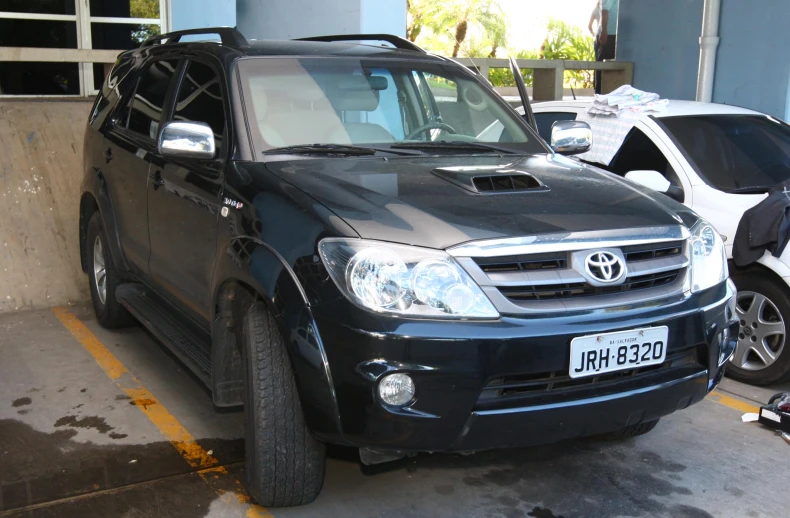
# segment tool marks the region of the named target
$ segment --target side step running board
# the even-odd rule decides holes
[[[146,288],[138,284],[121,284],[116,290],[116,299],[145,327],[202,380],[207,386],[211,388],[211,348],[208,335],[201,337],[200,333],[178,319],[171,309],[161,302],[156,296],[150,295]]]

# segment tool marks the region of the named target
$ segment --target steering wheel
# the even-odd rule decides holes
[[[445,123],[439,122],[430,122],[419,127],[405,137],[404,140],[413,140],[422,133],[428,130],[433,129],[441,129],[453,134],[458,134],[458,131],[451,126]]]

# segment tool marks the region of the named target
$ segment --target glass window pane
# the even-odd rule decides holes
[[[160,16],[160,4],[159,0],[90,0],[90,15],[96,17],[110,17],[139,18],[158,19]]]
[[[15,62],[0,62],[0,94],[5,95],[79,95],[79,73],[78,64],[74,63]]]
[[[77,31],[76,22],[5,19],[0,19],[0,46],[21,47],[68,48],[77,48]]]
[[[107,64],[99,63],[93,63],[94,85],[94,90],[100,90],[112,66],[111,62]]]
[[[159,25],[114,24],[106,23],[92,23],[91,28],[92,48],[97,49],[116,49],[127,50],[139,47],[148,37],[161,33]]]
[[[160,118],[166,95],[177,65],[178,60],[163,60],[155,62],[146,70],[139,83],[132,103],[128,127],[131,130],[154,139],[156,138]]]
[[[217,148],[220,147],[222,138],[225,131],[225,117],[219,78],[210,66],[197,62],[190,62],[180,88],[174,113],[173,120],[203,122],[208,124],[214,132]]]
[[[772,186],[790,178],[790,126],[763,116],[753,115],[700,115],[664,118],[660,120],[686,153],[698,173],[714,188],[730,192],[766,191]]]
[[[48,14],[75,15],[75,4],[74,0],[0,0],[0,11],[26,13]]]

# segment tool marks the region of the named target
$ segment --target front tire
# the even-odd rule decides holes
[[[256,302],[250,307],[244,318],[242,349],[245,359],[245,422],[246,474],[248,490],[253,498],[261,505],[275,507],[303,505],[312,502],[318,495],[322,487],[325,467],[325,446],[312,436],[305,423],[293,373],[285,345],[272,315],[261,302]]]
[[[115,268],[109,248],[107,239],[99,212],[95,212],[89,222],[87,230],[86,249],[85,253],[88,260],[88,269],[91,297],[95,313],[98,321],[103,327],[111,329],[125,327],[133,324],[134,320],[128,312],[115,298],[115,290],[121,282],[120,276]]]
[[[787,334],[790,330],[790,291],[784,281],[766,272],[755,269],[730,271],[738,291],[736,298],[736,312],[740,322],[738,341],[735,351],[726,369],[726,375],[738,381],[756,385],[766,385],[779,382],[790,376],[790,349],[787,345]]]

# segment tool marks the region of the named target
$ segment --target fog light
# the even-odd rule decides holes
[[[382,401],[390,405],[399,406],[405,405],[413,399],[415,392],[415,387],[412,379],[408,375],[400,373],[395,373],[383,377],[379,383],[378,390]]]

